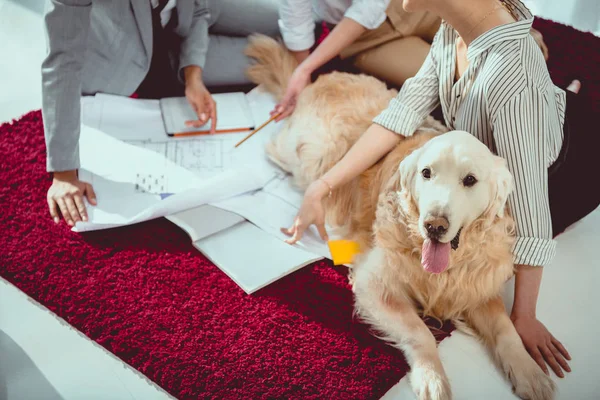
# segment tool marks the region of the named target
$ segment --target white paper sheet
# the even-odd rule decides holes
[[[283,243],[287,236],[281,232],[281,228],[290,226],[298,212],[303,198],[302,194],[290,184],[291,178],[287,175],[280,173],[277,177],[268,182],[263,189],[229,198],[225,200],[211,203],[214,206],[241,215],[251,222]],[[331,257],[328,246],[319,236],[313,225],[295,246],[310,253],[327,258]],[[329,228],[328,232],[331,239],[337,239],[336,232]]]
[[[99,205],[91,207],[88,203],[89,222],[79,222],[73,230],[80,231],[102,229],[139,222],[164,216],[262,188],[275,174],[275,169],[263,168],[230,169],[207,179],[201,179],[191,172],[175,164],[161,155],[117,140],[95,129],[84,126],[81,131],[80,150],[82,165],[80,172],[80,178],[93,184]]]
[[[247,221],[234,226],[198,241],[193,244],[248,294],[250,294],[303,267],[322,258],[301,249],[290,246]]]
[[[134,99],[127,97],[99,93],[94,96],[87,96],[82,98],[82,123],[89,127],[95,128],[116,138],[123,141],[143,141],[160,142],[168,139],[163,123],[158,100]]]
[[[216,103],[217,121],[216,129],[221,130],[245,128],[249,131],[253,129],[255,124],[245,94],[241,92],[225,93],[212,95],[213,99]],[[185,124],[186,121],[198,119],[197,115],[185,97],[173,97],[160,100],[160,105],[167,133],[180,133],[198,131],[209,131],[212,123],[210,120],[204,125],[198,128],[194,127],[187,127]]]
[[[195,242],[245,221],[245,219],[237,214],[209,205],[205,205],[167,216],[166,218],[187,232],[193,242]]]

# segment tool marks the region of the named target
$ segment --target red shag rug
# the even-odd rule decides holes
[[[72,233],[65,225],[55,226],[47,213],[45,195],[51,179],[45,171],[43,130],[40,112],[35,110],[14,122],[0,126],[0,216],[3,232],[0,242],[0,275],[179,399],[210,398],[230,399],[247,398],[379,398],[408,371],[402,353],[373,338],[367,327],[352,319],[352,297],[344,270],[323,261],[308,267],[248,297],[228,278],[191,246],[190,239],[176,227],[163,219],[128,227],[80,235]],[[600,39],[548,21],[540,20],[535,24],[545,36],[550,52],[549,65],[553,79],[562,88],[574,78],[583,80],[584,92],[600,113]],[[440,339],[448,336],[452,328],[448,323],[437,332]]]

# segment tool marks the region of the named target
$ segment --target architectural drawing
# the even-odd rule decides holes
[[[214,139],[205,138],[197,140],[181,140],[165,142],[135,141],[128,141],[128,143],[145,149],[150,150],[162,155],[168,160],[188,170],[193,172],[201,178],[205,178],[213,176],[224,171],[232,166],[232,152],[234,148],[235,140],[224,138]]]

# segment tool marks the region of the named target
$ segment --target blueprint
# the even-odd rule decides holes
[[[167,136],[161,116],[160,105],[157,100],[142,100],[104,94],[98,94],[92,97],[83,97],[82,102],[82,121],[85,126],[96,129],[123,142],[162,155],[163,169],[170,164],[174,164],[194,173],[198,177],[204,179],[211,178],[231,168],[264,168],[268,162],[263,148],[273,133],[277,131],[279,123],[272,123],[237,149],[234,145],[246,136],[248,132],[216,134],[177,138]],[[263,94],[251,93],[247,95],[249,105],[256,120],[261,121],[268,119],[272,101]],[[150,189],[145,184],[158,180],[163,181],[160,175],[145,175],[147,171],[135,171],[141,174],[136,190],[141,191]],[[226,124],[228,118],[236,118],[239,113],[232,112],[219,114],[219,120]],[[153,191],[158,190],[154,186]]]
[[[152,151],[161,155],[167,160],[194,173],[201,178],[205,178],[213,176],[235,166],[234,151],[234,147],[236,139],[229,137],[223,137],[215,138],[205,137],[201,139],[174,140],[162,142],[144,141],[126,141],[127,143]]]

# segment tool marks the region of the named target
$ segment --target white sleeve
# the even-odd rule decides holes
[[[310,49],[315,41],[314,34],[315,24],[313,17],[312,5],[311,0],[280,0],[279,13],[279,27],[285,44],[288,49],[294,51],[300,51]]]
[[[386,20],[386,10],[391,0],[356,0],[351,3],[353,4],[346,10],[344,16],[355,21],[367,29],[372,30],[377,28]]]

